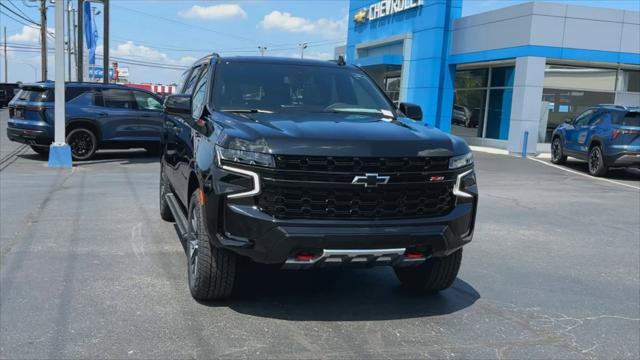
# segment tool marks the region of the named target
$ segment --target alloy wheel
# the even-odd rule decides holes
[[[197,208],[193,207],[191,215],[191,222],[190,222],[192,233],[189,239],[188,247],[189,255],[188,259],[189,263],[189,270],[193,279],[197,273],[198,259],[198,219],[196,214]]]
[[[560,140],[556,138],[554,141],[553,140],[551,151],[552,149],[552,158],[554,161],[558,161],[560,158]]]
[[[94,150],[95,144],[93,137],[88,131],[82,130],[77,130],[71,134],[68,140],[69,145],[71,149],[73,156],[78,159],[84,159],[88,157],[92,154]]]
[[[602,161],[601,156],[600,148],[596,147],[591,150],[589,158],[589,169],[591,173],[596,173],[598,170]]]

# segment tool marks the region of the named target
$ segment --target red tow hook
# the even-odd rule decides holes
[[[406,250],[404,254],[404,256],[408,259],[420,259],[425,258],[425,256],[422,252],[411,250]]]
[[[301,252],[295,255],[295,259],[299,261],[310,261],[314,259],[315,257],[316,256],[312,253],[308,252]]]

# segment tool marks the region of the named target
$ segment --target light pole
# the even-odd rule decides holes
[[[64,27],[64,1],[56,1],[55,6],[55,32],[57,35],[55,39],[55,91],[54,114],[54,141],[50,146],[48,166],[56,168],[72,168],[72,161],[71,150],[68,144],[65,143],[65,127],[66,123],[65,100],[65,70]]]
[[[308,47],[308,43],[305,42],[298,45],[300,48],[300,56],[302,60],[304,57],[304,50]]]

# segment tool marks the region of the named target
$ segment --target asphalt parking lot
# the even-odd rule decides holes
[[[436,296],[403,292],[390,269],[307,272],[287,272],[256,266],[246,272],[236,298],[225,303],[198,303],[190,297],[186,280],[186,259],[173,225],[162,221],[158,212],[158,162],[141,151],[100,153],[95,160],[78,164],[71,170],[52,170],[30,150],[9,142],[5,136],[6,110],[2,110],[0,144],[0,358],[343,358],[640,358],[640,185],[635,173],[619,174],[618,183],[597,180],[528,159],[479,153],[475,156],[481,196],[475,239],[465,250],[462,270],[452,288]]]

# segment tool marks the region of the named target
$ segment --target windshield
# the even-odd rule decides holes
[[[276,112],[293,111],[316,112],[347,112],[373,114],[388,114],[393,111],[390,104],[368,76],[356,69],[345,67],[232,62],[225,62],[217,66],[214,82],[213,107],[220,111],[261,111]]]

